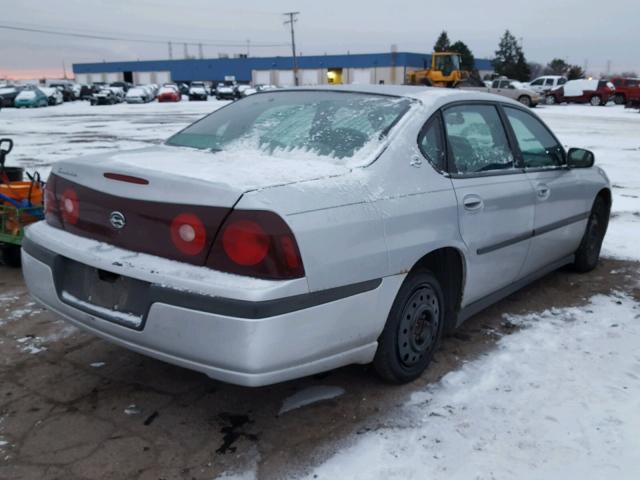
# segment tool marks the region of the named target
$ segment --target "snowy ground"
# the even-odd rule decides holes
[[[356,368],[256,391],[218,385],[218,401],[194,394],[211,388],[183,372],[86,337],[74,341],[74,332],[44,320],[30,326],[42,314],[25,299],[24,290],[15,283],[10,291],[0,286],[0,376],[32,389],[55,378],[57,387],[41,394],[57,401],[50,411],[61,416],[63,400],[68,411],[98,412],[99,422],[112,422],[125,454],[131,442],[146,441],[151,452],[160,451],[154,468],[127,458],[132,470],[144,468],[150,478],[182,478],[186,464],[204,466],[189,470],[189,477],[212,478],[226,470],[221,478],[282,478],[284,470],[293,477],[328,479],[606,479],[640,479],[640,266],[640,145],[640,113],[618,107],[558,106],[535,109],[566,145],[592,149],[614,185],[613,217],[604,247],[607,268],[582,276],[561,273],[500,304],[471,322],[457,339],[447,340],[431,372],[413,385],[394,389],[370,381],[368,374]],[[51,162],[78,154],[137,147],[158,142],[225,102],[98,106],[80,103],[36,110],[3,109],[0,113],[0,137],[11,136],[17,143],[11,161],[46,172]],[[36,427],[23,438],[9,427],[19,414],[0,407],[0,478],[3,457],[23,469],[37,451],[36,469],[22,477],[12,472],[8,478],[39,478],[41,465],[61,463],[47,442],[53,440]],[[205,427],[215,401],[224,409],[251,411],[252,420],[226,416],[222,432],[240,433],[235,440],[250,446],[229,456],[217,456],[205,442],[220,438]],[[69,467],[71,472],[99,472],[104,462],[100,449]],[[37,368],[41,376],[17,377],[10,368],[14,360],[22,368]],[[140,414],[160,430],[139,431],[131,422]],[[171,386],[172,404],[159,402],[160,379]],[[35,361],[42,358],[60,372],[51,374]],[[66,368],[79,368],[81,358],[84,371],[68,376]],[[115,442],[104,432],[108,452],[113,452]],[[153,386],[144,395],[137,390],[145,381]],[[41,419],[46,427],[56,421],[31,413]],[[166,445],[172,445],[176,453],[166,454]]]

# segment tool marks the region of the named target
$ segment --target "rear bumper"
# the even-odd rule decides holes
[[[78,308],[63,301],[57,284],[56,259],[59,255],[42,247],[32,240],[26,240],[22,253],[24,277],[31,294],[37,301],[79,327],[116,344],[161,360],[204,373],[212,378],[245,386],[261,386],[308,375],[354,363],[368,363],[373,359],[377,346],[377,339],[383,327],[392,302],[403,278],[398,276],[362,283],[353,291],[342,291],[340,295],[326,291],[259,302],[246,301],[196,294],[164,287],[164,294],[158,294],[150,304],[142,327],[138,330],[115,323],[101,316]]]

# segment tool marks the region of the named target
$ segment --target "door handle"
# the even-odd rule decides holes
[[[475,195],[466,195],[463,200],[463,205],[466,210],[471,211],[477,211],[483,208],[484,204],[482,200],[479,196]]]
[[[548,185],[544,184],[541,184],[537,185],[536,190],[538,198],[542,200],[546,200],[550,196],[551,190]]]

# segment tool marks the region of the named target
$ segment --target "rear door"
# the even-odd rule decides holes
[[[517,146],[516,155],[525,168],[526,175],[535,192],[535,210],[534,233],[529,254],[522,273],[526,275],[574,253],[580,242],[585,228],[591,201],[582,185],[579,171],[565,168],[565,153],[563,148],[546,126],[529,111],[517,107],[505,106],[503,108],[514,138],[513,143]]]
[[[448,154],[448,168],[457,198],[459,223],[462,237],[468,249],[465,295],[464,304],[469,304],[507,286],[518,278],[528,251],[534,218],[534,193],[530,182],[522,169],[516,164],[500,112],[494,103],[465,103],[447,107],[442,112],[446,131]]]

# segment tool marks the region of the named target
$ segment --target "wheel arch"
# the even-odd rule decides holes
[[[445,296],[446,309],[445,328],[445,333],[452,331],[455,327],[458,313],[460,311],[466,279],[466,265],[464,253],[456,247],[448,247],[437,248],[426,254],[417,261],[411,269],[410,273],[418,269],[426,269],[432,272],[441,283],[442,290]]]
[[[610,189],[608,188],[602,188],[597,194],[595,198],[599,198],[599,197],[604,199],[607,205],[609,212],[611,211],[612,201],[612,194]]]

